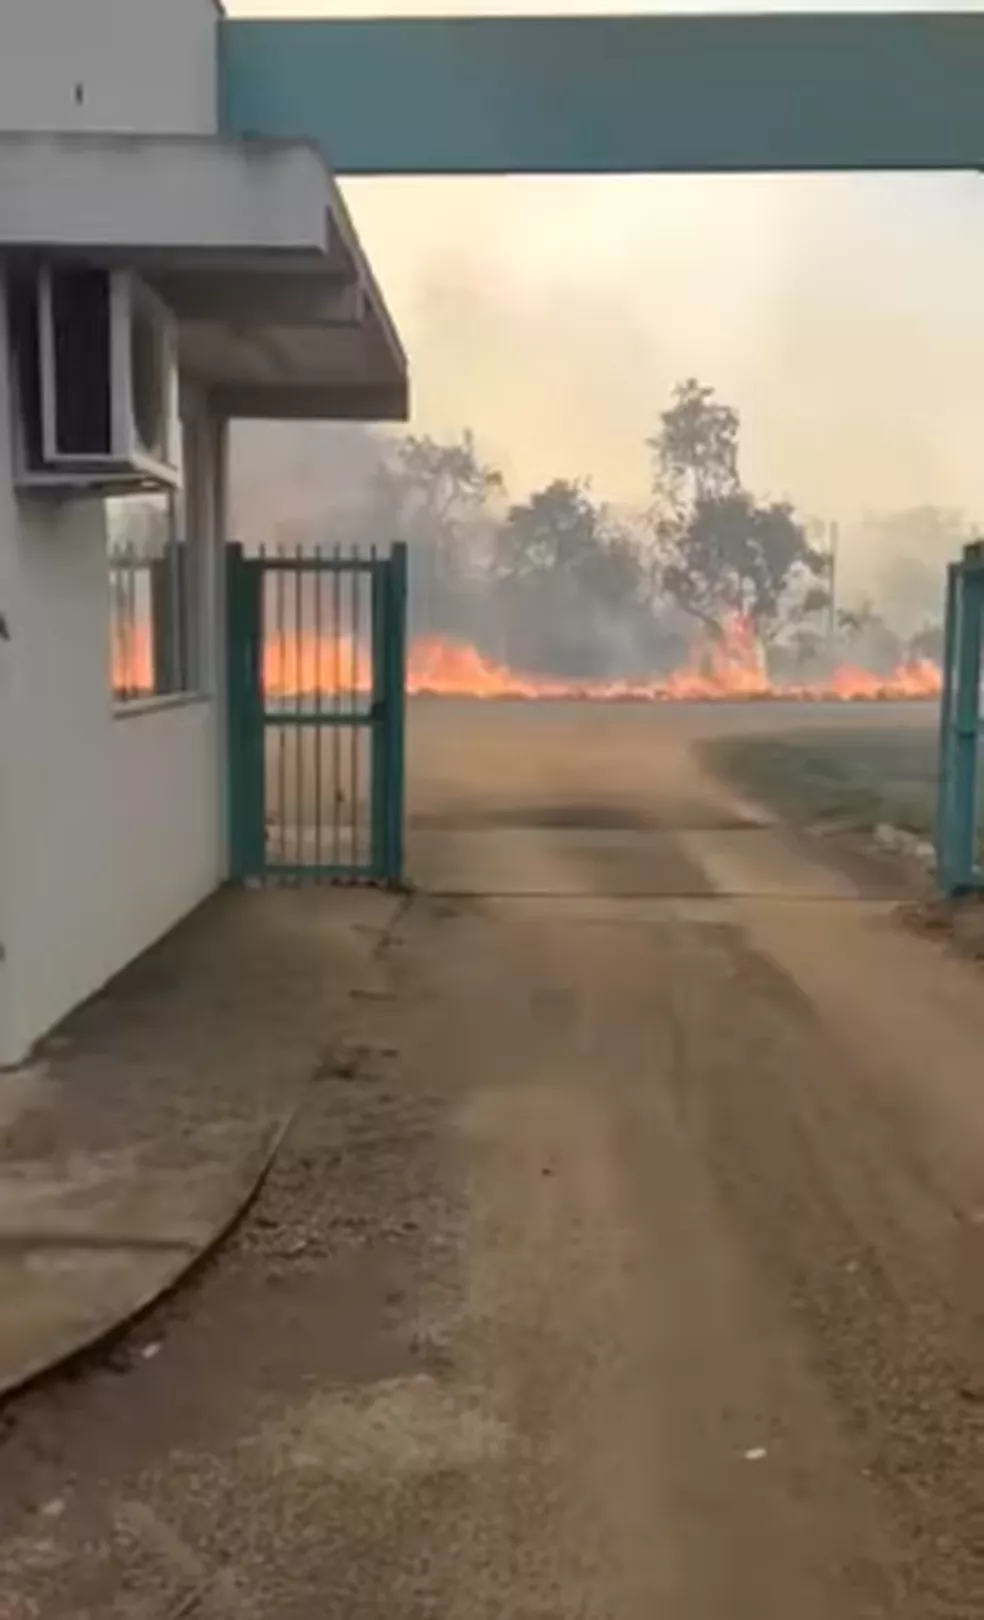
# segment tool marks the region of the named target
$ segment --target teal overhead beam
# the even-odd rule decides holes
[[[308,21],[226,20],[219,25],[223,127],[231,135],[310,140],[322,147],[337,172],[348,175],[385,175],[962,169],[984,167],[984,16],[969,14],[825,14],[511,18],[448,18]]]

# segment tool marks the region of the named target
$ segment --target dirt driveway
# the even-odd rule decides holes
[[[984,1603],[984,981],[893,924],[889,889],[837,870],[697,771],[690,723],[671,712],[427,708],[414,714],[412,860],[419,884],[353,998],[334,1070],[320,1078],[258,1207],[220,1260],[109,1359],[11,1409],[0,1450],[0,1616],[3,1620],[174,1619],[323,1620],[971,1620]]]

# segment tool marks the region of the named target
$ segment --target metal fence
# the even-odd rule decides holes
[[[114,701],[121,705],[190,691],[195,677],[188,594],[187,550],[184,544],[170,543],[157,555],[149,555],[132,545],[111,546],[109,557],[110,639],[111,681]]]
[[[229,547],[229,591],[231,822],[234,864],[237,875],[270,880],[401,882],[403,873],[403,783],[406,581],[406,549],[398,545],[388,554],[316,550],[268,553],[247,559],[238,547]]]
[[[981,849],[980,811],[982,794],[980,744],[981,726],[982,635],[984,631],[984,541],[967,546],[960,561],[948,569],[945,621],[943,683],[940,722],[939,788],[937,823],[937,876],[945,894],[956,895],[984,889]]]

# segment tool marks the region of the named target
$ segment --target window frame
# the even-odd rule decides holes
[[[108,681],[113,714],[121,718],[201,701],[207,697],[202,677],[203,668],[200,547],[187,521],[187,503],[184,487],[172,491],[118,496],[107,499],[108,649]],[[165,535],[162,546],[151,548],[113,544],[111,510],[132,502],[163,502]],[[120,682],[117,677],[118,661],[129,657],[136,662],[145,657],[149,679]],[[162,611],[155,597],[155,568],[170,557],[173,561],[167,572],[166,587],[171,593],[170,607]],[[178,667],[174,685],[158,691],[155,682],[157,656]],[[160,655],[154,640],[162,623],[171,627],[172,637]],[[138,649],[145,645],[146,652],[126,652],[127,637],[135,637]],[[115,582],[122,577],[125,595],[121,606]],[[147,589],[140,589],[141,576],[147,576]]]

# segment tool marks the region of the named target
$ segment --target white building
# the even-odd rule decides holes
[[[212,0],[2,0],[0,27],[0,1066],[19,1063],[42,1034],[215,889],[227,875],[223,566],[227,423],[236,418],[396,418],[406,412],[406,360],[332,177],[312,146],[223,139],[218,132],[217,10]],[[136,550],[110,556],[121,518]],[[138,643],[152,616],[154,647]]]

